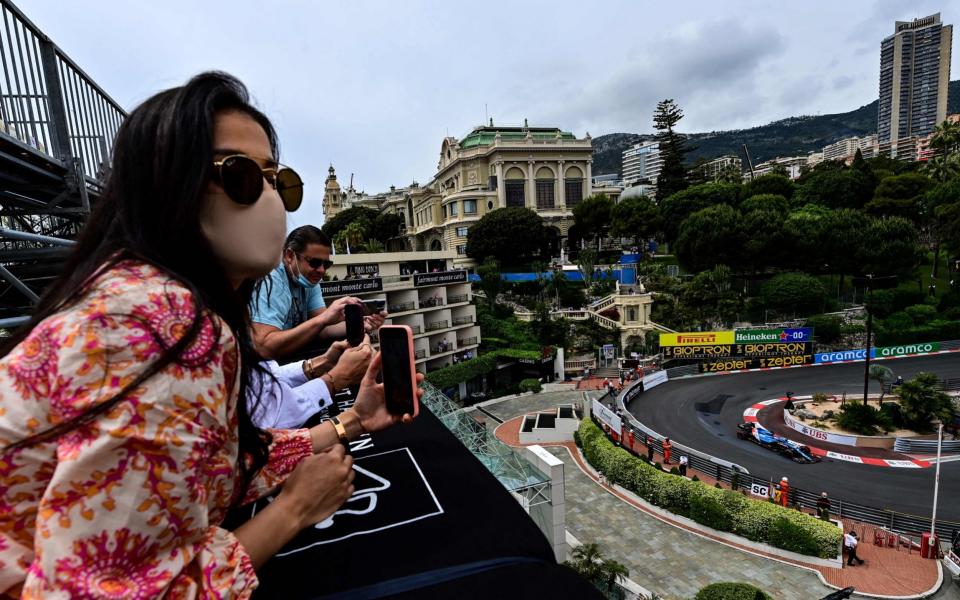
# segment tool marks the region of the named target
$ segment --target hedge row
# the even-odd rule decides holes
[[[772,600],[771,596],[751,584],[734,582],[724,582],[711,584],[701,589],[693,600]]]
[[[610,480],[632,491],[652,504],[717,530],[734,533],[745,538],[801,554],[826,558],[836,557],[842,532],[836,526],[800,512],[767,502],[752,499],[738,492],[720,489],[663,472],[624,449],[614,446],[599,427],[589,418],[581,422],[578,439],[587,460]]]
[[[538,351],[528,351],[512,349],[501,349],[427,373],[425,380],[442,390],[455,386],[462,382],[468,381],[496,370],[498,358],[518,360],[522,359],[539,360],[542,354]]]

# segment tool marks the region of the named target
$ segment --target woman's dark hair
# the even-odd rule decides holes
[[[5,357],[43,319],[78,302],[87,291],[96,273],[129,258],[147,262],[190,290],[194,304],[193,322],[182,338],[165,348],[161,356],[114,396],[57,425],[7,446],[4,450],[25,447],[60,436],[104,414],[152,376],[181,360],[181,354],[191,346],[213,313],[224,320],[237,340],[241,367],[238,408],[240,457],[239,465],[244,485],[267,461],[270,436],[253,425],[245,396],[253,370],[262,370],[250,336],[248,305],[254,285],[249,281],[235,289],[202,232],[200,224],[201,196],[212,173],[215,118],[218,113],[237,111],[247,115],[261,125],[269,139],[275,159],[279,159],[276,133],[268,118],[251,105],[247,89],[239,80],[225,73],[209,72],[196,75],[186,85],[160,92],[137,107],[122,124],[114,142],[112,164],[102,197],[80,235],[59,279],[48,287],[27,325],[18,331],[0,352]],[[159,331],[153,335],[160,342]]]
[[[330,238],[320,229],[312,225],[305,225],[292,230],[287,236],[284,247],[291,249],[296,253],[300,253],[304,252],[309,244],[317,244],[329,247],[332,247]]]

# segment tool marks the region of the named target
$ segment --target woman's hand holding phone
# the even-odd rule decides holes
[[[378,352],[370,362],[369,366],[361,384],[357,398],[353,407],[346,412],[354,411],[359,419],[364,431],[370,433],[383,430],[401,422],[405,424],[412,422],[414,418],[412,414],[394,415],[387,410],[383,383],[377,383],[377,375],[381,368],[382,355]],[[418,373],[416,377],[417,384],[423,380],[423,375]],[[418,402],[424,390],[417,388],[417,394]]]
[[[329,373],[338,388],[341,389],[361,382],[370,365],[373,352],[369,336],[364,336],[362,341],[357,347],[346,347]],[[340,390],[331,390],[332,394]]]

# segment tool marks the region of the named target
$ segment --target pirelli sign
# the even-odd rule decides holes
[[[705,346],[730,345],[735,343],[734,331],[720,331],[718,332],[665,333],[660,335],[660,346],[664,348],[676,346]]]

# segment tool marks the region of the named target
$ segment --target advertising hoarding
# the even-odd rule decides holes
[[[797,342],[793,343],[754,343],[701,346],[670,346],[662,347],[661,350],[665,359],[708,359],[722,357],[745,357],[749,358],[812,354],[814,345],[810,342]]]
[[[676,333],[668,333],[660,334],[659,341],[661,347],[670,346],[713,345],[731,344],[734,343],[734,331],[720,331],[718,332],[698,332]]]
[[[704,373],[723,372],[728,371],[749,369],[783,367],[813,364],[813,355],[800,355],[765,357],[754,358],[738,357],[730,357],[725,359],[701,363],[699,365],[699,372]]]

